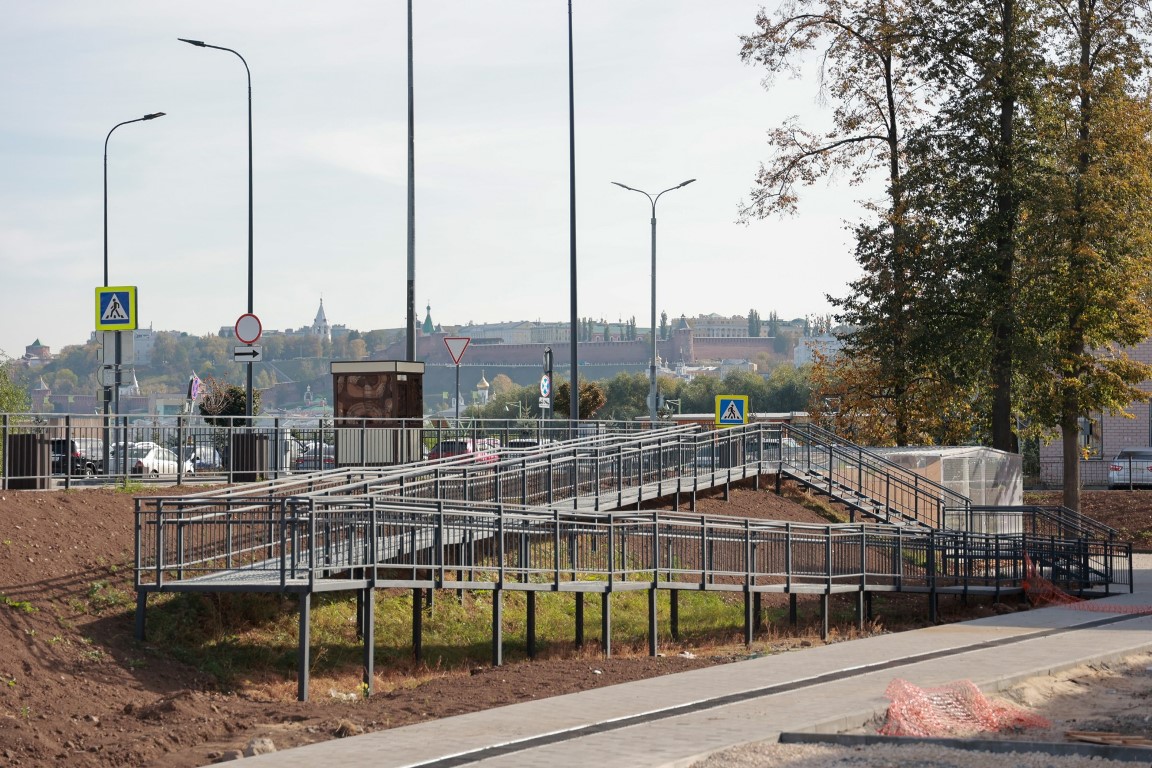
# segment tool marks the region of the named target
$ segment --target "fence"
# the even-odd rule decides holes
[[[646,426],[636,422],[584,422],[573,427],[564,421],[498,420],[463,420],[459,422],[395,421],[391,427],[379,427],[367,420],[342,419],[339,426],[313,419],[285,417],[217,417],[210,423],[198,416],[155,418],[70,414],[0,414],[0,479],[4,488],[41,489],[124,482],[129,479],[181,484],[206,481],[251,482],[338,466],[386,466],[419,461],[441,440],[464,439],[496,445],[543,443],[579,436],[635,433]],[[142,455],[136,448],[157,449],[152,457]]]

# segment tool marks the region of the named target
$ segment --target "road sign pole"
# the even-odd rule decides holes
[[[457,423],[457,427],[459,427],[460,413],[460,366],[458,362],[455,366],[455,388],[456,392],[455,403],[455,415]]]

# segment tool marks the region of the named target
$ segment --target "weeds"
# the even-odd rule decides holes
[[[134,601],[133,597],[123,590],[111,587],[107,581],[101,580],[90,584],[87,593],[88,605],[96,612],[101,612],[108,609],[122,608],[132,605]]]
[[[38,612],[39,609],[27,601],[18,601],[0,593],[0,603],[8,607],[23,613],[30,614]]]

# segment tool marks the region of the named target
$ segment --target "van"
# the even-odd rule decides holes
[[[100,439],[84,438],[59,438],[50,440],[51,470],[53,474],[90,477],[103,473],[103,443]]]

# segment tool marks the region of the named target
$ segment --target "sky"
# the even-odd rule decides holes
[[[95,326],[95,289],[104,284],[104,143],[107,137],[108,284],[137,287],[139,327],[212,335],[248,310],[248,111],[244,66],[233,53],[181,44],[176,38],[193,38],[240,52],[252,72],[254,311],[266,331],[309,325],[322,298],[328,322],[362,330],[405,327],[407,294],[407,5],[403,0],[249,3],[214,0],[0,1],[0,290],[4,298],[0,351],[17,358],[36,339],[54,350],[86,341]],[[839,178],[806,190],[796,217],[738,223],[738,211],[768,153],[766,131],[794,114],[817,126],[826,116],[811,78],[762,85],[764,71],[739,60],[740,35],[753,33],[759,2],[744,0],[574,0],[573,11],[577,316],[648,325],[651,314],[651,206],[645,197],[610,184],[614,181],[655,193],[693,177],[694,183],[663,195],[657,204],[656,315],[772,313],[786,319],[831,312],[825,294],[841,296],[858,273],[846,225],[861,218],[863,190]],[[567,321],[571,315],[568,5],[561,0],[417,0],[414,4],[415,296],[420,321],[429,305],[434,322],[447,326],[508,321]],[[112,127],[156,111],[167,115],[153,120]]]

